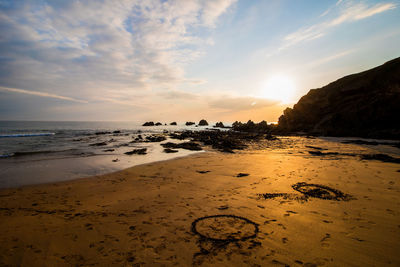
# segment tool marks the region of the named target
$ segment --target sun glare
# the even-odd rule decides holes
[[[271,76],[262,86],[261,93],[261,97],[270,99],[277,100],[283,103],[289,103],[294,101],[296,87],[294,83],[291,78],[285,75],[277,75]]]

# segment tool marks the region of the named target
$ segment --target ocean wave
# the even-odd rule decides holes
[[[54,133],[51,132],[47,133],[35,133],[19,134],[0,134],[0,138],[4,138],[21,137],[27,137],[44,136],[51,136],[56,134]]]

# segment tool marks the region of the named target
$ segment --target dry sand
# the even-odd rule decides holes
[[[111,174],[59,183],[0,190],[0,266],[174,266],[200,265],[205,266],[285,266],[400,266],[400,164],[371,161],[361,161],[358,157],[344,156],[309,156],[307,145],[324,147],[332,151],[366,153],[372,152],[360,146],[339,144],[320,139],[288,138],[274,144],[266,143],[264,149],[251,149],[233,154],[207,152],[173,160],[138,166]],[[352,196],[346,199],[330,199],[308,198],[291,187],[298,182],[325,185]],[[258,195],[265,193],[286,193],[280,197],[265,199]],[[234,215],[239,217],[214,217],[196,220],[201,217],[213,215]],[[236,177],[240,173],[250,174],[248,176]]]

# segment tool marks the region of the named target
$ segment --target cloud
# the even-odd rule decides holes
[[[1,87],[0,85],[0,90],[3,91],[11,92],[16,93],[32,95],[44,97],[49,98],[53,98],[58,99],[75,102],[82,103],[88,103],[88,101],[76,99],[71,97],[61,96],[59,95],[42,92],[36,91],[26,90],[14,88]]]
[[[182,101],[181,105],[191,105],[193,104],[202,106],[202,108],[209,108],[227,111],[234,111],[236,112],[244,110],[253,110],[268,107],[274,106],[280,103],[279,101],[262,98],[253,97],[247,96],[239,96],[232,94],[214,94],[216,93],[199,94],[191,93],[175,90],[157,93],[159,94],[156,94],[164,99],[171,100],[186,100]],[[179,105],[178,103],[175,105]]]
[[[173,90],[169,91],[164,91],[159,93],[158,96],[160,96],[165,99],[177,99],[192,100],[199,99],[200,97],[199,95],[176,90]]]
[[[173,0],[169,1],[157,0],[130,0],[120,1],[107,0],[99,1],[0,1],[0,86],[11,88],[23,88],[49,95],[59,96],[67,95],[90,100],[105,95],[111,100],[121,101],[114,95],[154,89],[172,89],[182,83],[200,83],[201,79],[186,80],[184,70],[185,66],[203,55],[203,50],[210,42],[210,32],[216,24],[219,17],[231,7],[235,0],[221,0],[193,1]],[[109,95],[108,90],[113,90],[117,94]]]
[[[302,28],[284,37],[283,43],[279,49],[282,50],[299,43],[309,41],[320,38],[327,34],[330,28],[346,23],[364,19],[383,12],[396,8],[398,6],[393,3],[380,3],[373,5],[369,5],[364,2],[340,0],[335,3],[335,5],[330,7],[319,16],[325,18],[325,20],[308,27]],[[329,18],[328,14],[333,14]]]
[[[313,67],[318,66],[345,56],[355,52],[354,48],[349,50],[347,50],[339,52],[333,55],[328,56],[323,58],[318,59],[310,63],[303,65],[303,69],[305,66],[309,67]]]
[[[207,0],[209,1],[204,1],[204,11],[202,15],[202,18],[205,24],[206,25],[211,26],[215,26],[216,19],[222,14],[236,1],[226,0]]]
[[[339,16],[328,23],[328,26],[335,26],[347,22],[355,21],[359,20],[364,19],[371,16],[396,8],[396,5],[393,3],[380,3],[372,6],[368,6],[362,2],[357,4],[349,4],[344,8]]]
[[[243,110],[249,110],[262,108],[269,107],[279,104],[279,101],[272,100],[252,97],[231,96],[225,95],[221,95],[223,96],[213,97],[208,103],[210,108],[221,109],[229,111],[235,111],[235,112]]]

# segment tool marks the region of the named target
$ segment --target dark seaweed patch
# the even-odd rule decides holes
[[[308,197],[304,195],[293,194],[285,193],[261,193],[263,194],[258,194],[259,197],[265,199],[272,199],[280,197],[286,200],[294,200],[302,202],[308,200]]]
[[[293,189],[305,195],[305,196],[312,197],[329,200],[335,200],[339,201],[342,200],[347,201],[351,199],[351,196],[340,191],[324,185],[314,184],[308,184],[304,182],[300,182],[293,185],[292,186]]]
[[[263,194],[257,194],[261,197],[265,199],[270,199],[278,197],[286,197],[289,195],[286,193],[265,193]]]
[[[265,199],[273,199],[279,197],[290,200],[296,200],[301,202],[308,201],[308,198],[312,197],[317,198],[328,200],[344,201],[348,201],[354,199],[351,195],[342,192],[338,190],[324,185],[314,184],[308,184],[304,182],[300,182],[293,185],[292,186],[293,189],[303,194],[302,195],[286,193],[266,193],[258,194],[259,197]]]

